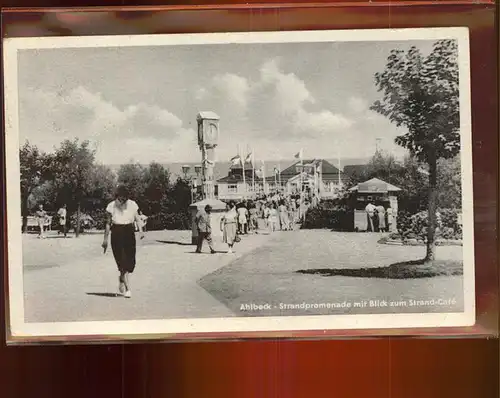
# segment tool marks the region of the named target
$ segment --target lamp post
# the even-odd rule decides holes
[[[75,237],[79,237],[80,232],[81,216],[81,206],[80,202],[81,190],[81,172],[80,167],[77,163],[76,167],[77,187],[76,185],[77,206],[76,224],[75,233]]]
[[[189,165],[185,165],[183,166],[182,167],[182,172],[185,179],[188,179],[188,176],[190,171],[190,167]]]

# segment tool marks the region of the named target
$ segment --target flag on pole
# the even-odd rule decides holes
[[[254,164],[253,151],[252,151],[248,153],[245,159],[245,163],[250,163],[254,168]]]
[[[253,152],[252,150],[247,149],[248,151],[248,153],[246,157],[245,158],[245,163],[250,163],[252,171],[252,190],[255,194],[255,168]]]
[[[297,159],[298,159],[302,160],[303,156],[303,149],[299,149],[301,150],[293,156]]]
[[[232,165],[237,165],[242,163],[241,160],[241,156],[239,155],[237,155],[232,158],[231,158],[230,162],[231,160]]]
[[[267,194],[266,182],[266,178],[265,163],[262,159],[261,161],[261,167],[260,169],[262,174],[261,179],[262,177],[262,183],[263,193],[266,194]]]

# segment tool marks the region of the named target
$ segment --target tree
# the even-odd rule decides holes
[[[92,188],[92,173],[94,169],[95,150],[90,147],[90,141],[79,142],[76,138],[74,141],[66,140],[61,143],[59,148],[57,148],[53,157],[53,169],[55,173],[55,185],[58,191],[58,196],[60,201],[67,204],[70,210],[76,210],[76,237],[78,237],[80,232],[81,208],[82,201],[86,195]]]
[[[432,261],[435,257],[435,239],[437,195],[437,159],[447,159],[457,156],[460,150],[459,115],[459,80],[457,43],[453,40],[441,40],[434,43],[433,48],[429,55],[425,57],[414,45],[406,53],[400,49],[391,51],[384,71],[375,75],[375,81],[378,91],[383,93],[383,98],[372,105],[371,109],[387,117],[393,123],[407,131],[395,139],[396,143],[408,149],[417,160],[427,164],[429,177],[428,205],[429,223],[428,227],[426,261]]]
[[[117,178],[112,169],[107,166],[100,164],[94,164],[89,173],[89,186],[87,191],[82,205],[85,210],[104,209],[107,204],[112,200],[115,191]]]
[[[461,172],[461,167],[460,156],[449,159],[440,159],[438,162],[437,195],[438,208],[458,209],[462,208]]]
[[[40,152],[38,148],[27,141],[20,149],[19,153],[20,163],[20,179],[21,199],[22,231],[25,232],[27,225],[27,218],[29,214],[29,199],[34,189],[40,186],[46,181],[51,178],[51,159],[50,155]]]
[[[187,180],[182,178],[178,178],[175,184],[171,188],[169,192],[169,196],[171,197],[173,205],[175,211],[184,212],[189,211],[189,207],[191,203],[191,189],[190,182]]]
[[[142,198],[142,204],[145,208],[145,211],[151,214],[156,214],[160,212],[162,207],[162,204],[168,196],[168,192],[170,188],[170,173],[165,167],[160,164],[153,162],[144,170],[143,179],[144,192]]]
[[[145,169],[142,165],[135,163],[130,163],[121,165],[118,171],[117,175],[118,183],[125,185],[128,189],[131,199],[137,202],[140,206],[142,201],[145,189],[144,180]]]
[[[427,192],[428,180],[427,175],[423,172],[419,163],[411,156],[405,157],[402,162],[397,160],[393,155],[385,153],[382,151],[377,151],[370,160],[366,167],[356,176],[356,182],[361,182],[369,180],[373,178],[377,178],[403,189],[399,195],[399,204],[401,208],[412,213],[420,211],[427,201]]]
[[[53,181],[47,180],[33,189],[30,196],[28,200],[28,206],[32,209],[36,207],[38,203],[43,203],[45,211],[53,211],[56,205],[57,201],[57,190],[55,189]]]

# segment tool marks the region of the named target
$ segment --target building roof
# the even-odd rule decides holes
[[[231,164],[230,169],[231,170],[236,170],[241,169],[243,168],[241,163],[236,163],[238,164]],[[251,170],[252,168],[253,167],[251,162],[245,162],[245,170]]]
[[[198,119],[206,119],[215,120],[219,120],[220,118],[217,114],[211,111],[202,111],[198,113],[197,118]]]
[[[229,175],[227,176],[219,179],[215,182],[221,182],[230,184],[235,183],[241,182],[244,180],[243,179],[242,175]],[[262,179],[256,175],[254,179],[256,183],[262,181]],[[248,182],[252,182],[254,178],[246,176],[246,181]],[[267,181],[270,178],[266,178]]]
[[[339,169],[334,166],[326,160],[322,159],[308,159],[301,162],[303,166],[311,165],[312,166],[316,166],[321,163],[321,172],[323,176],[331,174],[339,175]],[[297,175],[297,168],[301,163],[300,161],[297,161],[281,172],[282,176],[293,176]],[[343,171],[340,171],[341,176]]]
[[[373,178],[369,180],[362,183],[357,184],[356,186],[351,188],[350,191],[356,191],[360,193],[381,193],[394,192],[401,191],[401,189],[393,185],[381,180],[376,178]]]
[[[328,161],[323,159],[312,159],[302,161],[303,166],[312,165],[312,166],[321,164],[322,180],[325,181],[338,181],[340,173],[341,182],[346,182],[346,176]],[[298,176],[297,167],[300,163],[298,160],[291,165],[282,170],[280,178],[282,182],[286,182]],[[235,183],[243,181],[242,175],[229,174],[229,175],[216,180],[217,182],[228,183]],[[269,182],[274,182],[274,164],[270,165],[266,164],[266,171],[265,180]],[[231,171],[243,169],[240,164],[230,166]],[[255,181],[262,181],[262,175],[256,170]],[[245,163],[245,170],[248,172],[252,167],[250,163]],[[248,175],[246,181],[250,181]]]
[[[221,211],[226,209],[226,204],[223,202],[217,199],[208,199],[208,198],[192,204],[188,207],[192,208],[196,208],[199,209],[203,208],[207,205],[211,206],[213,210],[217,210]]]

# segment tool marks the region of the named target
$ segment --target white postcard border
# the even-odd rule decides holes
[[[470,84],[469,36],[468,28],[418,28],[414,29],[395,29],[265,32],[115,36],[16,38],[4,39],[5,140],[6,158],[6,181],[8,240],[8,280],[9,284],[8,311],[12,337],[27,338],[42,336],[74,336],[77,341],[78,336],[135,335],[164,335],[192,333],[229,332],[264,332],[326,330],[462,327],[474,325],[476,320],[475,303],[472,146]],[[284,43],[301,42],[438,40],[439,39],[457,39],[459,48],[460,102],[462,190],[463,214],[464,313],[337,315],[264,317],[243,317],[157,320],[29,323],[24,322],[24,297],[22,255],[22,239],[19,223],[21,216],[20,198],[19,127],[18,104],[17,51],[23,49],[101,47],[227,44],[242,43]]]

